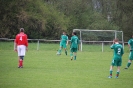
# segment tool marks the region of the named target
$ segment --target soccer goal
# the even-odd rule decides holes
[[[114,38],[118,38],[120,43],[123,45],[124,48],[123,32],[124,31],[110,30],[96,30],[82,29],[73,29],[73,32],[77,32],[78,35],[80,39],[80,50],[83,51],[83,43],[90,43],[95,44],[93,43],[97,44],[101,44],[102,45],[101,50],[103,53],[104,49],[104,45],[107,43],[111,43],[112,45],[112,41]]]

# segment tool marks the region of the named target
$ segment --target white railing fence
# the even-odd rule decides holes
[[[83,48],[82,48],[84,44],[86,44],[91,43],[93,46],[93,43],[100,45],[101,45],[101,49],[102,53],[104,50],[104,46],[106,43],[110,43],[111,45],[112,41],[85,41],[81,40],[83,41],[80,40],[80,47],[79,47],[81,52],[82,50],[83,52]],[[54,42],[52,43],[57,42],[59,45],[60,40],[54,40],[40,39],[28,39],[29,42],[34,41],[35,44],[36,42],[36,50],[39,50],[40,44],[42,42]],[[4,41],[7,42],[5,41],[10,41],[14,42],[14,39],[2,38],[0,38],[0,42]],[[128,43],[126,42],[124,42],[124,44],[122,42],[120,42],[123,46],[125,46],[123,45]],[[15,45],[15,44],[14,43],[14,45]]]

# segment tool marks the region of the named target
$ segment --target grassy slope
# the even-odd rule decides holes
[[[116,68],[114,68],[113,77],[112,79],[108,79],[107,77],[109,74],[109,68],[111,61],[112,56],[112,52],[90,52],[86,51],[82,52],[78,52],[77,60],[75,61],[70,61],[70,56],[65,56],[64,51],[63,52],[61,56],[57,56],[56,53],[57,48],[58,50],[58,45],[56,44],[42,44],[39,51],[36,50],[36,44],[30,44],[29,49],[29,50],[26,55],[24,62],[24,68],[20,69],[17,68],[17,53],[16,53],[12,50],[13,48],[13,43],[0,43],[0,88],[16,88],[20,87],[21,88],[127,88],[132,87],[133,75],[132,77],[133,71],[133,65],[127,70],[122,69],[126,66],[128,56],[128,52],[125,52],[124,56],[123,57],[123,64],[121,68],[120,78],[116,79],[115,78]],[[68,54],[70,53],[68,49]]]

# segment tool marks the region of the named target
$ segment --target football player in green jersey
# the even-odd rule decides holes
[[[65,50],[65,54],[67,55],[67,50],[66,50],[68,43],[69,39],[68,41],[68,35],[67,37],[66,32],[62,32],[64,33],[61,35],[60,47],[57,53],[57,55],[61,55],[62,48],[66,49]]]
[[[74,60],[76,60],[76,55],[78,48],[79,40],[77,36],[76,37],[76,32],[73,32],[72,34],[71,41],[70,52],[71,50],[70,57],[71,55],[71,59],[72,61],[74,56]],[[73,55],[73,54],[74,54],[75,55]]]
[[[117,66],[117,69],[116,78],[118,78],[120,70],[120,67],[122,63],[122,56],[124,53],[123,46],[120,44],[119,43],[118,39],[114,39],[113,42],[112,46],[111,44],[111,49],[114,49],[114,53],[113,57],[110,68],[110,76],[107,78],[112,78],[113,67],[116,66]]]
[[[132,37],[128,42],[128,46],[130,50],[129,59],[127,65],[125,69],[128,69],[130,66],[133,59],[133,34]]]

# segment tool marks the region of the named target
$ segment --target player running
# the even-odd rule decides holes
[[[15,51],[18,52],[19,63],[18,68],[23,68],[23,62],[26,51],[27,49],[28,51],[28,43],[27,36],[24,32],[24,28],[20,28],[20,33],[16,35],[15,42],[14,40],[15,44]]]
[[[116,78],[118,78],[120,71],[120,67],[122,63],[122,56],[124,53],[123,46],[120,44],[119,43],[118,39],[114,39],[113,42],[112,46],[111,44],[111,49],[114,49],[114,54],[110,68],[110,76],[107,78],[112,78],[113,67],[116,66],[117,66],[117,69]]]
[[[133,59],[133,34],[132,37],[128,42],[128,46],[130,50],[129,59],[127,65],[125,69],[128,69],[130,66]]]
[[[67,55],[67,48],[66,50],[69,40],[68,39],[68,35],[67,37],[66,32],[62,32],[64,33],[61,35],[60,47],[57,53],[57,55],[61,55],[62,48],[66,49],[65,50],[65,54]]]
[[[78,48],[79,40],[77,36],[76,37],[76,32],[73,32],[72,34],[71,41],[70,52],[71,50],[70,57],[71,55],[71,59],[72,61],[74,56],[74,60],[76,60],[76,56]],[[74,54],[74,55],[73,56],[73,54]]]

